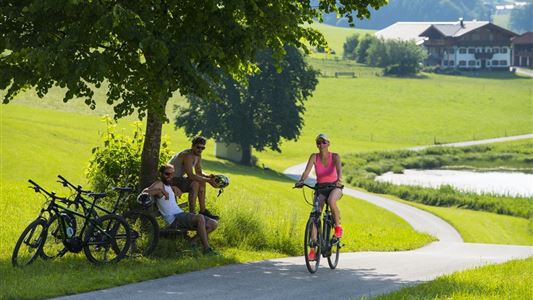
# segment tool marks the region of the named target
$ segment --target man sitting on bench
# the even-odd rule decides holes
[[[216,229],[218,224],[215,220],[200,214],[190,213],[184,212],[178,205],[176,201],[176,196],[180,196],[183,193],[177,187],[169,185],[174,173],[174,167],[169,164],[164,164],[159,169],[160,180],[156,181],[149,187],[142,191],[157,198],[157,205],[161,214],[167,223],[173,228],[198,231],[191,241],[195,243],[201,240],[204,250],[204,254],[212,254],[216,252],[209,246],[208,239],[208,234]]]

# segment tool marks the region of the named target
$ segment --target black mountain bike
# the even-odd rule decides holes
[[[306,224],[304,238],[304,255],[307,269],[311,273],[315,273],[319,268],[321,256],[327,258],[329,267],[332,269],[336,269],[339,259],[340,250],[341,246],[340,239],[335,237],[334,232],[335,222],[331,213],[328,202],[325,200],[325,208],[322,222],[320,219],[321,214],[319,196],[317,192],[318,188],[307,184],[303,185],[314,190],[313,203],[308,203],[313,206],[313,208]],[[314,249],[316,254],[315,260],[310,260],[309,253],[311,249]],[[329,188],[332,186],[327,186],[324,188]],[[304,198],[307,200],[304,192]]]
[[[47,199],[37,219],[32,222],[23,232],[17,242],[12,257],[12,265],[17,266],[23,266],[31,264],[43,251],[43,247],[49,235],[61,241],[62,246],[57,255],[63,255],[68,251],[76,253],[83,251],[90,262],[97,264],[118,262],[126,255],[130,247],[131,233],[128,223],[120,216],[113,214],[109,214],[99,217],[95,212],[96,201],[102,196],[98,194],[87,194],[95,200],[84,214],[67,207],[75,204],[72,200],[56,196],[54,192],[49,192],[30,179],[32,189],[41,194]],[[79,230],[74,218],[79,218],[83,221]]]
[[[121,216],[126,220],[130,226],[132,235],[131,248],[131,256],[148,256],[154,252],[159,240],[159,225],[154,217],[148,211],[140,209],[134,209],[126,212]],[[73,202],[76,207],[81,207],[82,211],[86,212],[91,204],[83,195],[95,194],[90,191],[84,189],[79,185],[74,185],[61,175],[58,175],[59,181],[62,185],[75,191]],[[133,190],[131,187],[114,187],[113,190],[119,193],[113,206],[110,210],[95,204],[94,207],[99,211],[108,214],[116,214],[120,204]],[[59,251],[50,251],[52,252],[43,251],[42,253],[47,259],[58,255]],[[105,193],[98,193],[104,197],[108,194]],[[56,240],[56,245],[59,240]]]

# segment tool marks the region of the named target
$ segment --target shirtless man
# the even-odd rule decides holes
[[[206,183],[208,183],[215,187],[214,176],[213,174],[207,175],[202,172],[201,161],[201,155],[206,146],[206,138],[200,136],[194,138],[190,149],[187,149],[173,156],[169,162],[169,164],[173,165],[175,170],[174,176],[171,181],[173,185],[177,186],[183,193],[188,193],[189,211],[195,213],[196,198],[198,198],[200,209],[199,213],[212,219],[219,220],[218,216],[212,214],[205,208],[206,187]]]

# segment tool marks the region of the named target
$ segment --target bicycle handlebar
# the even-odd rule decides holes
[[[292,188],[300,188],[304,186],[314,190],[318,190],[319,188],[318,186],[315,185],[315,186],[310,185],[306,183],[303,183],[301,187],[295,186]],[[336,184],[332,184],[334,183],[321,187],[319,187],[321,188],[337,187]]]
[[[43,188],[38,184],[32,180],[30,179],[27,181],[33,185],[33,187],[30,186],[30,188],[34,189],[35,192],[41,193],[41,192],[45,194],[47,196],[51,198],[55,201],[56,200],[58,200],[65,203],[73,203],[73,201],[62,197],[56,196],[55,192],[49,192]]]
[[[59,181],[63,186],[67,187],[69,186],[78,192],[86,194],[91,193],[91,191],[87,190],[83,190],[81,186],[80,185],[76,186],[67,180],[67,179],[60,175],[56,176],[62,180]]]

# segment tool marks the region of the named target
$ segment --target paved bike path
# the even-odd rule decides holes
[[[218,267],[92,292],[65,297],[60,299],[177,299],[309,299],[358,298],[364,296],[373,296],[397,289],[407,284],[413,284],[431,280],[441,275],[487,264],[500,263],[512,259],[533,256],[533,247],[522,246],[464,243],[455,229],[441,219],[425,211],[372,194],[345,188],[345,194],[365,200],[396,213],[412,225],[418,231],[427,232],[440,240],[413,251],[342,253],[337,270],[329,270],[326,260],[322,260],[320,270],[312,276],[305,267],[303,257],[293,257]],[[285,170],[285,175],[298,179],[306,164],[301,164]]]

